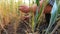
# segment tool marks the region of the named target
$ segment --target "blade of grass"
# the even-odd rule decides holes
[[[58,17],[57,22],[58,20],[57,24],[51,33],[52,34],[53,34],[60,25],[59,17]],[[58,4],[58,16],[59,16],[59,13],[60,9],[59,11],[60,5],[60,4],[58,0],[56,1],[58,1],[57,6]]]
[[[42,7],[40,7],[40,11],[38,15],[37,19],[39,22],[39,18],[43,13],[43,11],[46,5],[48,4],[49,0],[46,0],[46,1],[42,3]]]
[[[43,0],[42,7],[40,7],[39,1],[36,0],[36,2],[37,6],[38,6],[36,10],[36,14],[34,20],[35,18],[35,26],[36,28],[37,24],[39,24],[40,17],[43,13],[43,10],[45,6],[48,2],[48,0],[44,2]],[[38,8],[40,8],[40,12],[38,14]],[[45,3],[46,3],[46,4],[45,5]]]
[[[34,33],[34,23],[35,25],[34,18],[34,14],[32,12],[32,30]]]
[[[57,12],[58,8],[58,7],[56,3],[56,0],[55,0],[51,13],[51,17],[50,22],[45,34],[49,34],[48,33],[52,26],[55,22],[58,14],[58,10]]]
[[[10,14],[14,13],[13,12],[13,0],[10,0],[10,11],[11,13]]]
[[[18,1],[18,8],[19,6],[22,2],[19,0]],[[20,16],[20,11],[18,9],[18,16]]]
[[[36,0],[37,7],[36,10],[36,14],[34,18],[34,32],[36,28],[35,29],[37,21],[38,12],[39,4],[39,0]]]
[[[41,5],[39,4],[39,0],[36,0],[36,1],[37,6]]]
[[[3,2],[2,1],[3,5],[3,15],[6,16],[6,1],[4,0],[2,0]]]

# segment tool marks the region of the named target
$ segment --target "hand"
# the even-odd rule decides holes
[[[44,13],[46,14],[51,12],[52,7],[49,3],[44,9]]]
[[[23,5],[19,6],[19,10],[20,10],[25,13],[29,13],[30,9],[31,10],[35,13],[36,13],[37,5],[35,4],[33,4],[32,7],[27,7],[29,6]],[[43,0],[39,1],[40,3],[40,8],[42,6]]]
[[[32,7],[27,7],[29,6],[23,5],[19,6],[19,10],[20,10],[25,13],[29,13],[30,11],[30,10],[34,12],[35,14],[37,6],[35,3]]]
[[[19,5],[19,10],[20,10],[25,13],[28,13],[29,11],[29,7],[25,5],[21,5],[20,7]]]

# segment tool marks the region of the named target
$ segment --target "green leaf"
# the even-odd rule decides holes
[[[36,0],[36,3],[38,7],[39,5],[39,0]]]
[[[58,13],[57,9],[58,11],[58,7],[56,3],[56,0],[55,0],[51,13],[51,17],[50,22],[45,34],[47,34],[51,28],[54,23],[55,23]]]

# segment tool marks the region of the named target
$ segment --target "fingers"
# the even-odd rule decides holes
[[[29,11],[29,7],[25,5],[21,5],[20,7],[19,5],[19,10],[20,10],[25,13],[28,13]]]
[[[34,13],[36,12],[37,5],[35,3],[31,8]]]
[[[39,0],[40,6],[40,8],[45,0],[41,0],[40,2]]]
[[[48,5],[44,8],[44,13],[50,13],[52,8],[52,6]],[[48,8],[49,8],[49,9],[48,10]]]
[[[19,10],[25,9],[23,7],[19,7]]]

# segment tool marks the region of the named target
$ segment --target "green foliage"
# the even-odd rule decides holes
[[[51,17],[48,28],[47,29],[45,34],[47,34],[51,28],[52,26],[55,22],[57,18],[58,12],[58,6],[56,2],[58,0],[55,0],[51,13]]]
[[[39,0],[36,0],[36,3],[38,7],[39,5]]]
[[[60,15],[60,5],[59,3],[58,12]]]
[[[40,17],[42,15],[45,5],[44,3],[48,4],[49,0],[47,0],[45,2],[44,1],[41,8],[39,3],[39,0],[35,0],[38,7],[37,7],[37,9],[36,9],[36,14],[34,15],[34,13],[31,13],[32,14],[31,22],[33,23],[31,25],[32,25],[32,29],[34,31],[37,24],[39,23]],[[60,14],[60,1],[59,0],[56,0],[57,2],[56,2],[56,5],[54,5],[51,12],[51,19],[50,19],[50,22],[45,34],[47,34],[51,28],[53,24],[55,23],[58,13]],[[10,4],[9,4],[9,10],[11,12],[11,15],[13,15],[13,12],[15,12],[16,11],[16,15],[18,13],[19,16],[20,16],[20,13],[18,9],[20,4],[23,2],[20,2],[20,0],[18,0],[18,2],[14,2],[14,0],[10,0],[10,2],[9,2]],[[7,2],[4,3],[2,4],[4,6],[2,7],[4,9],[4,13],[6,11],[7,12],[7,9],[8,7],[6,8],[6,3],[8,3],[8,1],[6,0]],[[38,10],[40,8],[40,12],[38,13]],[[29,6],[30,6],[30,0],[29,0]],[[15,18],[12,21],[15,20]],[[18,18],[18,16],[16,18]],[[1,19],[1,17],[0,18]],[[4,0],[5,1],[5,0]],[[24,3],[25,3],[25,2]],[[32,11],[31,11],[32,12]],[[12,17],[12,16],[11,17]]]
[[[34,19],[34,24],[35,22],[34,26],[34,30],[37,28],[35,28],[38,22],[38,18],[37,20],[38,16],[38,13],[39,15],[38,10],[40,7],[39,0],[36,0],[37,8],[36,9],[36,13]]]
[[[35,27],[37,26],[38,23],[39,25],[40,16],[42,15],[45,5],[44,3],[48,3],[48,0],[42,3],[42,7],[40,7],[39,1],[40,0],[36,0],[37,7],[35,16],[34,17],[34,23],[33,21],[34,25],[34,28],[33,28],[35,31]],[[38,14],[38,9],[40,8],[40,12]]]

